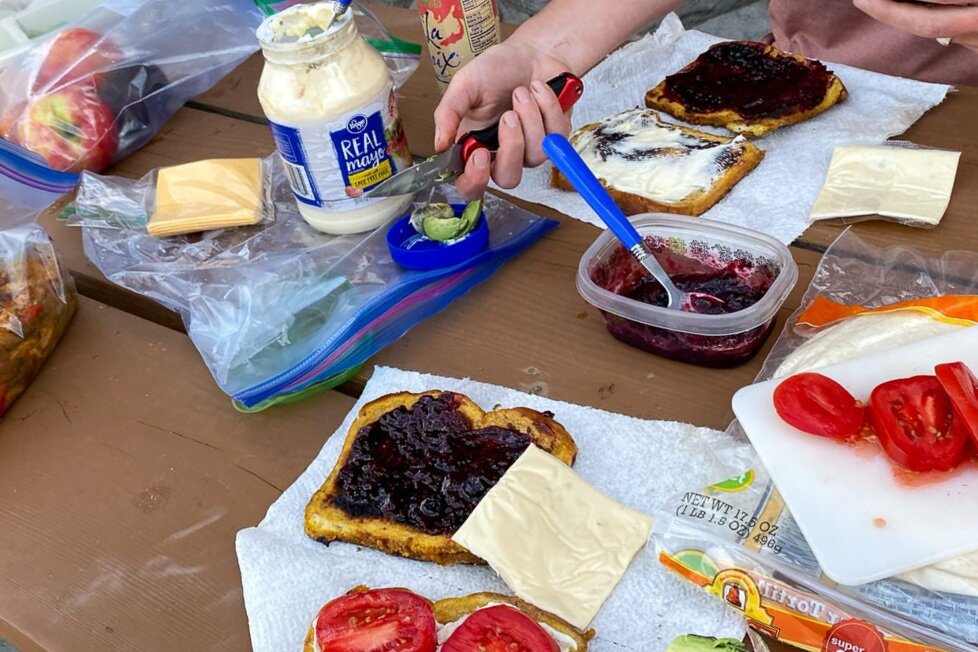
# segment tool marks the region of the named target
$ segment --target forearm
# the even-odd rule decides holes
[[[635,33],[643,29],[670,11],[682,4],[684,0],[551,0],[542,11],[522,25],[509,39],[514,45],[530,48],[554,57],[569,64],[572,72],[580,75],[587,71],[611,51]]]

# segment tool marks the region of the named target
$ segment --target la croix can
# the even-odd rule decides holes
[[[418,0],[417,4],[430,54],[435,76],[442,93],[446,89],[454,74],[464,65],[493,45],[498,44],[501,39],[500,19],[496,0]]]

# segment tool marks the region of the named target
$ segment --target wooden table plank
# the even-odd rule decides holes
[[[235,532],[260,520],[270,503],[298,476],[351,408],[354,399],[332,392],[264,414],[244,415],[235,412],[183,335],[83,298],[78,315],[39,377],[4,418],[0,430],[0,580],[0,635],[15,641],[26,652],[33,650],[242,650],[251,648],[234,548]]]
[[[620,342],[607,333],[600,313],[577,294],[575,282],[578,263],[584,250],[599,233],[594,227],[567,219],[551,235],[502,269],[478,288],[453,303],[450,309],[421,323],[400,340],[377,354],[372,363],[456,377],[467,377],[642,418],[677,420],[722,429],[733,419],[729,399],[736,390],[752,382],[776,337],[772,336],[752,362],[732,369],[706,369],[661,358]],[[806,290],[820,256],[815,252],[792,249],[799,266],[800,280],[779,316],[778,333]]]

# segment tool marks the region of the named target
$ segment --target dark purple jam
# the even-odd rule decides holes
[[[755,304],[764,297],[778,275],[778,270],[769,264],[756,262],[745,254],[724,262],[704,261],[688,255],[681,255],[659,243],[646,239],[657,258],[676,285],[685,292],[701,292],[722,299],[723,305],[701,300],[693,301],[692,311],[702,314],[720,314],[737,312]],[[750,330],[729,335],[704,335],[671,330],[623,318],[603,311],[607,329],[616,338],[638,348],[675,360],[710,367],[732,367],[747,361],[757,352],[775,325],[775,318]],[[603,264],[596,266],[590,279],[604,289],[627,298],[665,308],[668,301],[665,291],[624,247],[617,247]]]
[[[730,109],[749,119],[776,117],[812,109],[823,100],[832,75],[821,62],[812,60],[800,61],[790,56],[774,56],[767,54],[763,43],[736,41],[715,44],[682,71],[666,77],[664,96],[693,112],[706,113]]]
[[[769,287],[749,285],[739,272],[744,266],[739,260],[724,268],[671,275],[671,280],[682,291],[706,294],[718,298],[720,302],[698,299],[693,299],[691,311],[701,314],[723,314],[737,312],[757,303],[764,295]],[[626,296],[637,301],[663,307],[668,306],[668,296],[664,288],[653,277],[645,276]]]
[[[338,477],[338,492],[331,503],[352,517],[385,518],[433,535],[452,534],[461,526],[479,502],[532,442],[528,434],[494,426],[474,430],[471,421],[458,410],[460,400],[457,394],[444,393],[437,397],[423,396],[409,409],[402,407],[392,410],[358,432],[349,456]]]

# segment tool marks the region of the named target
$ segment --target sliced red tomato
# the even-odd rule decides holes
[[[475,611],[451,634],[442,647],[442,652],[560,652],[560,648],[552,637],[534,620],[516,608],[506,605],[497,605]]]
[[[955,362],[935,366],[935,371],[938,380],[950,399],[957,419],[961,422],[961,426],[967,431],[976,447],[978,447],[978,380],[969,368],[962,362]]]
[[[315,634],[322,652],[433,652],[436,648],[436,624],[430,602],[406,589],[377,589],[347,594],[328,603],[320,610],[315,623]]]
[[[865,408],[839,383],[821,374],[808,372],[794,375],[781,382],[776,388],[773,395],[774,406],[779,415],[784,421],[798,429],[813,435],[842,439],[860,433],[865,422]]]
[[[969,437],[954,413],[950,399],[935,376],[923,375],[886,382],[875,388],[870,396],[870,420],[884,450],[893,461],[912,471],[924,472],[936,470],[945,471],[954,468],[966,458],[969,452]]]

